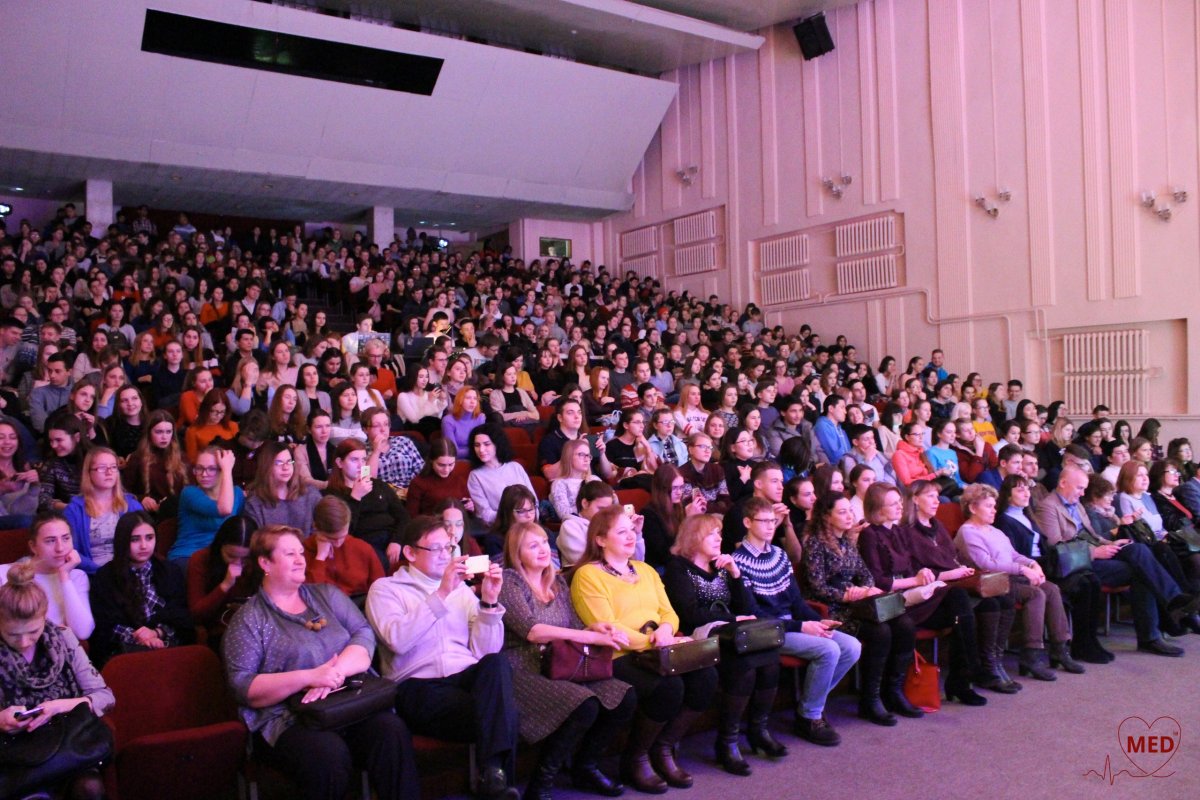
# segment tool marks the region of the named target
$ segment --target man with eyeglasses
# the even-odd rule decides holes
[[[786,625],[782,652],[808,660],[802,692],[797,708],[794,731],[796,735],[818,745],[835,747],[841,738],[825,718],[824,710],[828,695],[861,656],[861,645],[856,638],[835,630],[840,623],[824,619],[803,600],[788,553],[772,544],[779,522],[777,505],[770,500],[756,495],[746,500],[739,516],[746,535],[733,552],[734,561],[742,573],[744,586],[751,591],[758,607],[758,616],[782,620]],[[754,726],[756,718],[764,721],[770,710],[769,706],[751,704],[750,721]],[[782,495],[782,474],[777,465],[771,469],[779,475]]]
[[[457,545],[440,517],[418,516],[405,527],[402,547],[406,564],[390,577],[374,582],[366,601],[366,616],[378,637],[381,675],[398,683],[396,710],[415,733],[441,739],[474,742],[480,763],[479,796],[486,798],[518,798],[513,786],[518,725],[510,662],[500,653],[504,641],[503,608],[498,602],[503,580],[501,565],[492,562],[482,574],[478,598],[468,585],[467,556],[459,555]]]

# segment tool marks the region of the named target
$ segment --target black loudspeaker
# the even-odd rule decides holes
[[[823,14],[817,14],[798,23],[793,29],[805,60],[811,60],[834,50],[834,44]]]

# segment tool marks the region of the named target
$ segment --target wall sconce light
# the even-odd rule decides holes
[[[974,203],[986,212],[990,217],[995,218],[999,216],[999,209],[995,205],[988,201],[986,197],[982,195],[974,197]]]
[[[1179,186],[1175,186],[1172,191],[1172,195],[1175,202],[1180,204],[1188,202],[1188,193],[1185,188]]]
[[[1153,209],[1157,199],[1155,193],[1148,191],[1143,191],[1141,194],[1141,199],[1140,201],[1142,206],[1149,209]]]
[[[690,165],[690,166],[676,170],[676,174],[680,181],[686,186],[690,186],[693,182],[699,170],[698,165]]]
[[[1155,211],[1156,215],[1163,221],[1170,221],[1172,214],[1172,209],[1166,205],[1158,207]]]
[[[840,181],[827,177],[822,180],[822,184],[830,193],[834,198],[841,199],[844,193],[844,186],[849,185],[852,181],[851,176],[844,174],[840,176]]]
[[[1006,188],[1003,188],[998,192],[997,197],[1000,201],[1007,202],[1011,201],[1012,197],[1012,193],[1010,189]]]

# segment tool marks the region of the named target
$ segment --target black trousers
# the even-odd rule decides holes
[[[640,710],[648,717],[659,722],[671,721],[685,706],[693,711],[704,711],[713,703],[717,692],[718,680],[716,667],[710,667],[677,676],[663,676],[637,665],[631,655],[613,659],[613,676],[633,686]]]
[[[300,797],[306,800],[341,800],[355,783],[358,770],[366,769],[375,794],[382,800],[417,800],[420,795],[419,782],[411,737],[404,720],[390,712],[380,712],[364,721],[340,731],[315,731],[298,723],[287,729],[272,748],[260,737],[256,737],[256,746],[264,762],[278,769],[291,778]]]
[[[518,714],[512,690],[512,675],[510,663],[501,653],[486,655],[473,666],[446,678],[411,678],[401,681],[398,686],[396,709],[416,733],[439,739],[462,742],[474,742],[482,766],[504,768],[511,782],[515,768],[515,754],[518,737]]]

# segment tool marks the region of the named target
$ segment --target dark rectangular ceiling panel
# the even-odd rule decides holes
[[[433,93],[444,59],[403,53],[252,28],[148,9],[142,39],[143,51],[227,65],[429,96]]]

